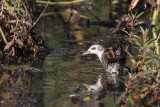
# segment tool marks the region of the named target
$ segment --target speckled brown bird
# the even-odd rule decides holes
[[[95,44],[91,45],[87,51],[82,54],[82,56],[89,54],[93,54],[97,55],[100,61],[104,67],[105,70],[110,73],[122,74],[123,73],[123,69],[125,65],[126,61],[126,54],[123,50],[122,46],[120,45],[113,46],[109,48],[107,48],[107,49],[102,46],[103,45],[98,44]]]

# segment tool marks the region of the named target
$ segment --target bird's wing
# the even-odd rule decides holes
[[[111,48],[107,48],[104,52],[104,60],[107,61],[111,62],[110,61],[112,62],[113,61],[119,60],[124,57],[120,55],[122,54],[117,54],[116,52],[118,51],[116,50],[112,47]]]

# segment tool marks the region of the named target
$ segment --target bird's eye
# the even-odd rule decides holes
[[[94,47],[90,49],[94,50],[97,48]]]

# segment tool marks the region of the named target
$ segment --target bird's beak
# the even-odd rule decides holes
[[[88,89],[90,89],[90,85],[84,83],[83,85]]]
[[[87,51],[85,52],[80,56],[83,56],[91,53],[89,52],[91,51]]]

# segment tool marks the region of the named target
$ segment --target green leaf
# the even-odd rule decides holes
[[[147,68],[147,66],[145,65],[141,65],[141,66],[145,71]]]
[[[143,35],[145,31],[144,30],[140,25],[140,28],[142,32]]]
[[[145,96],[145,94],[139,94],[140,98],[144,98]]]
[[[152,42],[147,45],[150,47],[155,47],[154,42]]]
[[[141,58],[143,56],[140,55],[136,55]]]
[[[145,72],[140,72],[140,74],[146,74],[153,73],[153,71],[143,71]]]
[[[134,104],[134,102],[131,96],[131,94],[128,98],[128,100],[132,107]]]
[[[12,6],[6,6],[5,9],[9,10],[13,10],[15,8]]]
[[[8,23],[16,23],[16,20],[9,20]]]
[[[152,88],[159,87],[159,83],[157,83],[151,86],[149,87]]]
[[[139,36],[135,35],[133,35],[133,37],[138,38],[140,40],[142,40]]]
[[[148,55],[144,58],[149,59],[152,57]]]
[[[135,16],[132,12],[131,10],[130,16],[134,19],[135,19]]]
[[[143,92],[145,92],[150,88],[147,87],[145,87],[141,90],[139,91]]]
[[[92,99],[88,96],[83,99],[85,101],[90,101]]]
[[[143,45],[142,44],[136,41],[135,40],[135,44],[139,46],[139,47]]]
[[[25,10],[22,8],[20,8],[20,11],[24,13],[25,13]]]
[[[142,12],[136,16],[136,20],[137,19],[141,16],[142,16],[144,12]]]
[[[157,55],[157,57],[160,61],[160,55]]]
[[[131,41],[136,41],[136,38],[130,38]]]
[[[151,44],[149,43],[152,42],[156,40],[157,40],[157,38],[154,38],[150,39],[148,42],[147,40],[147,44]]]
[[[16,30],[16,26],[14,29],[13,27],[10,31],[10,33],[17,31]]]
[[[16,0],[20,3],[21,3],[21,0]]]

